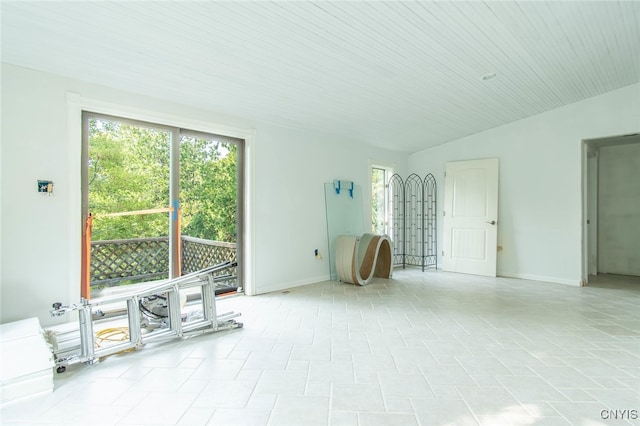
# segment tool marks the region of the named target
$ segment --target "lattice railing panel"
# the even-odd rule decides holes
[[[117,240],[95,241],[91,243],[91,259],[90,284],[92,288],[117,286],[123,283],[129,284],[157,279],[168,278],[169,270],[169,237],[156,237],[152,238]],[[200,239],[182,235],[181,242],[182,275],[214,265],[229,261],[237,261],[236,244]],[[236,275],[238,269],[234,267],[222,273]]]
[[[229,261],[232,262],[237,260],[236,251],[236,244],[223,242],[200,239],[191,237],[182,236],[182,273],[184,274],[196,271],[214,265]],[[236,267],[224,271],[224,274],[236,275]]]
[[[161,278],[168,278],[169,237],[157,237],[153,238],[119,240],[97,241],[91,243],[91,286],[113,286],[125,281],[136,282]]]

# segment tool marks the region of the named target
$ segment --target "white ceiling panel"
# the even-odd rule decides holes
[[[412,152],[521,119],[640,81],[640,2],[591,1],[583,2],[482,2],[328,2],[207,2],[173,1],[110,2],[6,1],[1,1],[2,61],[166,100],[175,101],[256,121],[329,133],[391,149]],[[483,81],[481,76],[494,73],[496,77]]]

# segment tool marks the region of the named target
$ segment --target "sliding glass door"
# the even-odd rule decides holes
[[[84,112],[83,120],[83,298],[103,294],[106,289],[173,277],[225,261],[238,261],[238,233],[241,229],[239,218],[242,144],[241,140],[149,123]]]

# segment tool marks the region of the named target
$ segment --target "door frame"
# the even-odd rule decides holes
[[[201,132],[227,136],[244,140],[243,163],[238,165],[240,174],[239,179],[243,185],[238,191],[242,193],[240,209],[242,220],[239,224],[238,254],[243,260],[238,271],[239,276],[242,280],[245,295],[257,295],[255,280],[255,215],[253,214],[255,202],[255,153],[256,129],[240,128],[179,115],[164,113],[157,111],[85,97],[77,93],[67,92],[67,139],[69,166],[67,177],[69,190],[68,221],[68,269],[69,273],[68,300],[80,300],[80,285],[82,274],[81,250],[83,229],[82,222],[82,163],[80,159],[82,151],[82,111],[86,111],[139,121],[144,121],[172,127],[186,128]]]
[[[589,281],[590,272],[594,271],[598,273],[598,214],[597,210],[599,193],[599,188],[597,182],[600,171],[599,160],[596,161],[595,167],[590,165],[589,154],[595,152],[597,158],[599,158],[599,150],[601,147],[633,143],[640,143],[635,141],[631,142],[625,139],[629,137],[639,138],[638,133],[627,134],[585,139],[581,139],[581,182],[582,186],[581,191],[581,229],[582,233],[581,244],[581,286],[588,285]],[[595,219],[591,219],[592,203],[596,205]],[[596,186],[588,185],[591,179],[596,179]],[[595,262],[594,267],[589,262]]]

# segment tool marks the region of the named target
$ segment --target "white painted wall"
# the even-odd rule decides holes
[[[362,187],[364,223],[370,224],[371,204],[369,160],[393,162],[398,165],[400,171],[406,170],[406,154],[395,153],[326,136],[264,125],[259,128],[256,158],[256,210],[256,279],[260,292],[273,291],[328,279],[329,272],[324,183],[339,179],[353,181]],[[314,248],[319,249],[323,257],[322,261],[314,259]]]
[[[368,176],[369,161],[394,162],[402,174],[406,171],[407,154],[374,148],[326,134],[318,134],[283,128],[149,98],[9,65],[2,63],[1,198],[0,214],[2,235],[0,274],[2,323],[35,316],[45,325],[67,320],[50,318],[48,311],[52,302],[75,303],[79,301],[80,235],[80,154],[77,143],[79,117],[69,117],[68,92],[77,93],[81,98],[133,108],[128,112],[149,111],[153,115],[184,122],[211,123],[211,127],[227,126],[256,130],[256,138],[250,149],[253,161],[250,201],[253,218],[253,261],[251,267],[256,292],[262,293],[323,280],[329,277],[323,184],[337,178],[354,181],[363,187],[363,206],[366,217],[370,203]],[[54,196],[47,196],[36,193],[36,179],[49,179],[55,182]],[[317,247],[325,259],[317,260],[312,253]]]
[[[640,276],[640,143],[626,145],[608,146],[599,148],[599,163],[598,208],[599,212],[598,231],[598,272],[603,273],[610,273]]]
[[[636,84],[548,112],[409,155],[409,171],[423,175],[431,171],[438,181],[439,188],[444,188],[444,165],[448,161],[493,157],[500,158],[500,172],[498,245],[503,248],[498,254],[497,275],[579,285],[582,274],[582,139],[637,133],[640,129],[640,84]],[[442,211],[443,191],[438,192],[439,215]],[[439,247],[442,247],[442,226],[439,226]]]

